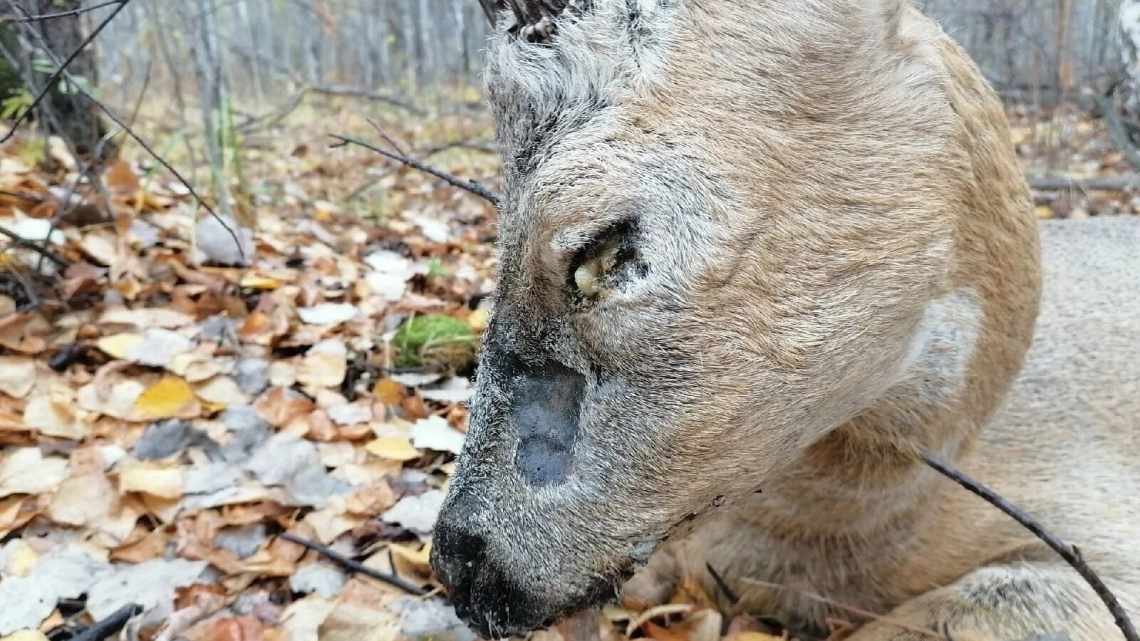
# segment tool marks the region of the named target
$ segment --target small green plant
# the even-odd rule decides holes
[[[15,119],[32,106],[34,98],[30,92],[22,88],[15,91],[0,103],[0,119]]]
[[[396,354],[395,365],[401,368],[417,368],[421,367],[453,371],[463,369],[474,361],[477,337],[471,327],[462,320],[439,314],[431,314],[410,318],[398,329],[393,340]]]

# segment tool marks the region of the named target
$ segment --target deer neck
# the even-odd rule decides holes
[[[955,68],[969,63],[948,55],[951,105],[961,117],[953,142],[965,171],[946,171],[947,175],[965,177],[949,187],[956,196],[947,215],[954,217],[954,248],[945,287],[931,300],[916,323],[910,348],[895,385],[867,409],[817,441],[807,452],[802,470],[830,485],[834,481],[898,494],[901,484],[915,483],[922,466],[915,455],[925,450],[953,461],[966,452],[1004,399],[1023,363],[1032,340],[1041,291],[1038,231],[1029,192],[1008,138],[1006,116],[992,92],[966,68]],[[990,121],[991,127],[967,127],[965,123]]]

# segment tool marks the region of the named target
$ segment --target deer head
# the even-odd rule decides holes
[[[499,289],[482,353],[469,433],[435,535],[432,563],[462,615],[486,636],[504,636],[540,626],[610,596],[662,541],[684,530],[709,510],[764,490],[768,494],[831,448],[863,469],[903,463],[920,447],[959,447],[996,404],[1027,347],[1036,310],[1035,233],[1023,181],[1003,165],[1009,145],[951,106],[958,91],[988,93],[968,63],[962,69],[943,62],[947,41],[901,0],[768,0],[756,3],[678,0],[482,0],[497,27],[489,44],[487,86],[504,163],[505,195],[501,203]],[[929,306],[940,299],[971,313],[972,342],[944,390],[911,385],[907,375],[923,357]]]

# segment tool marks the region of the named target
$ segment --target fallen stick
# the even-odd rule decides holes
[[[67,268],[70,263],[50,250],[31,240],[24,238],[4,227],[0,225],[0,234],[8,238],[17,246],[33,251],[50,260],[61,268]]]
[[[351,137],[335,134],[329,134],[334,139],[340,142],[336,146],[343,146],[349,144],[360,146],[395,161],[441,179],[453,186],[467,191],[483,198],[495,205],[499,204],[500,196],[474,181],[462,179],[404,155],[378,147],[369,143]]]
[[[986,501],[1018,522],[1057,553],[1080,574],[1105,604],[1127,641],[1140,641],[1136,631],[1127,614],[1115,596],[1083,558],[1077,547],[1066,543],[1046,530],[1039,522],[1019,508],[1013,505],[986,486],[928,454],[923,454],[922,458],[930,467]]]
[[[96,622],[71,638],[70,641],[103,641],[115,634],[133,617],[142,612],[142,607],[135,604],[130,604],[120,608],[106,618]]]
[[[1032,188],[1043,191],[1053,191],[1073,189],[1081,191],[1126,191],[1140,188],[1140,174],[1129,174],[1120,176],[1111,176],[1088,178],[1078,178],[1062,176],[1034,176],[1029,178],[1029,183]]]
[[[328,547],[286,532],[279,535],[283,539],[305,547],[333,561],[352,572],[365,575],[414,595],[421,596],[428,594],[426,590],[409,582],[398,576],[378,571],[346,557]]]

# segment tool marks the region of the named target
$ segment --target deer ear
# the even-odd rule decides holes
[[[569,11],[579,11],[588,4],[588,0],[479,0],[485,14],[493,26],[497,26],[497,21],[503,10],[510,7],[516,22],[507,31],[530,42],[546,42],[556,31],[556,21]]]

